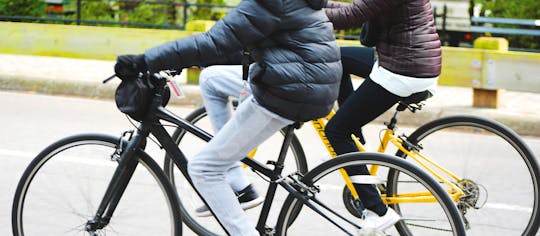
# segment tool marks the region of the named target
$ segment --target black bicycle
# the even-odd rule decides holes
[[[171,137],[166,126],[178,127],[206,142],[211,139],[211,135],[162,107],[164,87],[168,77],[157,74],[143,75],[140,79],[152,85],[152,97],[148,112],[134,131],[126,132],[120,137],[97,134],[83,134],[62,139],[43,150],[28,166],[19,182],[14,199],[12,213],[12,227],[14,236],[30,235],[182,235],[182,215],[178,195],[195,194],[173,187],[157,163],[144,151],[147,141],[152,135],[166,152],[186,181],[191,184],[187,171],[188,159]],[[287,173],[285,168],[287,153],[294,137],[294,130],[301,125],[297,123],[284,128],[284,138],[277,159],[263,163],[246,157],[242,160],[251,170],[267,181],[268,187],[263,205],[257,220],[256,226],[261,235],[297,235],[301,234],[318,235],[359,235],[369,230],[360,228],[361,219],[354,217],[340,199],[344,183],[339,172],[345,167],[355,165],[379,165],[379,173],[394,171],[409,177],[410,181],[416,183],[415,188],[431,193],[438,201],[431,210],[444,235],[465,235],[465,229],[459,212],[452,200],[435,180],[419,168],[401,159],[378,153],[351,153],[325,162],[304,174],[296,165],[291,173]],[[288,193],[275,222],[270,222],[270,212],[278,186]],[[384,178],[370,175],[356,178],[357,183],[370,184],[378,181],[384,185]],[[195,229],[199,234],[226,233],[223,229]]]

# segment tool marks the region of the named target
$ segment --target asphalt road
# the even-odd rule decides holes
[[[0,104],[2,104],[0,136],[0,175],[0,185],[4,191],[0,196],[0,235],[11,235],[11,206],[16,185],[23,171],[34,156],[49,144],[66,136],[81,133],[105,133],[113,135],[118,135],[126,130],[132,129],[130,122],[117,110],[113,101],[106,101],[54,96],[48,96],[32,94],[0,92]],[[320,143],[310,124],[305,124],[303,128],[297,133],[301,140],[308,159],[308,165],[310,169],[320,163],[327,156],[324,148]],[[489,140],[480,139],[472,137],[473,146],[481,147],[482,151],[492,149],[490,156],[493,160],[498,160],[497,155],[502,155]],[[506,229],[495,227],[501,223],[495,222],[490,222],[487,228],[492,228],[481,233],[487,235],[513,235],[504,233]],[[381,125],[368,125],[364,131],[369,140],[377,140]],[[538,156],[540,149],[540,139],[527,137],[526,142]],[[171,110],[182,116],[187,115],[194,107],[170,107]],[[148,153],[161,157],[163,153],[154,145],[149,145]],[[520,209],[518,205],[497,205],[493,203],[487,207],[499,208]],[[369,150],[375,150],[376,141],[367,144]],[[492,171],[480,174],[486,178],[496,174]],[[505,164],[504,161],[492,161],[493,165],[499,166]],[[400,130],[406,133],[413,129],[405,127]],[[512,196],[517,193],[508,190],[505,194]],[[454,134],[444,135],[451,138]],[[509,219],[502,217],[503,222]],[[497,171],[513,171],[511,169]],[[513,174],[507,176],[512,179]],[[497,178],[490,178],[496,182]],[[158,158],[158,164],[162,160]],[[476,170],[482,167],[476,166]],[[463,137],[472,135],[468,134]],[[529,210],[525,207],[525,211]]]

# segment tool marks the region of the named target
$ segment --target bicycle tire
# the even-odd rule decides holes
[[[421,153],[435,160],[462,178],[466,179],[465,185],[471,190],[468,198],[463,198],[458,201],[458,206],[463,208],[464,219],[470,227],[467,233],[471,235],[484,235],[491,230],[490,235],[536,235],[540,223],[539,200],[539,183],[540,175],[538,163],[528,146],[514,131],[495,121],[481,117],[466,115],[457,115],[434,120],[418,128],[406,139],[412,143],[422,145]],[[388,186],[389,193],[395,193],[398,187],[399,177],[396,173],[389,173]],[[399,222],[396,226],[401,235],[412,235],[410,229],[405,222]],[[485,204],[479,209],[465,206],[482,203],[485,195]],[[479,148],[477,143],[485,140],[489,148]],[[402,152],[398,151],[396,155],[406,159],[406,155]],[[436,146],[441,140],[445,143],[445,147]],[[397,212],[401,211],[400,205],[393,205]],[[485,160],[485,165],[478,164]],[[466,136],[459,132],[466,132]],[[471,149],[468,145],[475,145]],[[502,175],[497,177],[498,172]]]
[[[110,159],[115,151],[120,138],[99,134],[82,134],[64,138],[48,146],[34,158],[24,172],[18,184],[12,206],[12,231],[15,236],[32,235],[58,235],[75,234],[90,235],[84,228],[88,221],[92,219],[108,185],[111,177],[116,169],[116,161]],[[143,151],[138,151],[139,164],[120,200],[113,216],[105,227],[95,233],[102,235],[182,235],[181,215],[178,211],[179,203],[175,192],[170,183],[158,164]]]
[[[183,175],[174,173],[178,169],[173,162],[170,157],[166,156],[164,160],[164,165],[165,173],[168,177],[173,185],[180,189],[179,198],[180,199],[182,218],[184,222],[191,230],[199,235],[213,235],[224,234],[224,232],[217,233],[214,231],[220,231],[217,221],[213,219],[204,218],[193,216],[193,211],[188,209],[185,205],[194,205],[192,208],[198,204],[202,204],[198,197],[188,184]],[[296,166],[296,170],[301,173],[306,173],[308,169],[305,154],[299,140],[295,134],[292,138],[289,150],[294,157],[294,163]],[[196,125],[208,116],[204,106],[196,109],[185,118],[188,122]],[[173,140],[180,146],[186,134],[185,130],[177,127],[172,136]],[[208,225],[204,226],[200,221],[213,221],[207,224],[215,225],[215,230],[211,230]],[[184,153],[186,147],[181,147],[181,149]],[[285,134],[283,129],[280,134]],[[189,196],[192,199],[184,199]],[[179,178],[183,178],[179,181],[177,179]],[[238,104],[234,103],[234,107]],[[184,200],[188,201],[187,204]]]
[[[308,172],[300,181],[308,186],[319,186],[320,193],[316,193],[317,198],[330,206],[335,211],[349,220],[360,222],[360,219],[351,215],[343,202],[335,200],[341,198],[341,193],[343,186],[341,175],[338,171],[346,166],[367,165],[379,165],[379,168],[385,172],[391,170],[406,174],[417,181],[427,191],[431,192],[439,202],[440,209],[431,209],[433,211],[433,220],[437,220],[438,224],[445,224],[448,228],[446,234],[457,235],[465,235],[465,230],[458,210],[449,196],[439,184],[428,174],[416,166],[402,159],[380,153],[357,152],[342,155],[325,162]],[[344,235],[337,227],[335,227],[326,220],[322,219],[315,214],[311,214],[312,210],[307,207],[291,194],[285,202],[282,208],[276,229],[277,235],[296,235],[300,233],[312,235]],[[355,228],[356,227],[341,225],[348,229],[351,235],[358,235]],[[380,173],[384,175],[379,176],[382,180],[386,180],[386,173]],[[426,235],[436,235],[429,231]],[[402,219],[408,217],[407,215],[402,215]]]

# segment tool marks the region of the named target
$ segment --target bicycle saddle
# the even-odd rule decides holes
[[[404,98],[400,101],[398,106],[397,109],[398,111],[402,111],[412,106],[412,107],[419,108],[421,107],[421,102],[433,96],[433,94],[427,90],[424,91],[415,93],[409,96]]]

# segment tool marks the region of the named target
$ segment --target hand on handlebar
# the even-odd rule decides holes
[[[138,77],[140,73],[143,73],[147,71],[147,66],[144,58],[144,54],[139,54],[137,55],[122,55],[118,56],[114,69],[117,77],[123,80],[128,79],[133,79]]]

